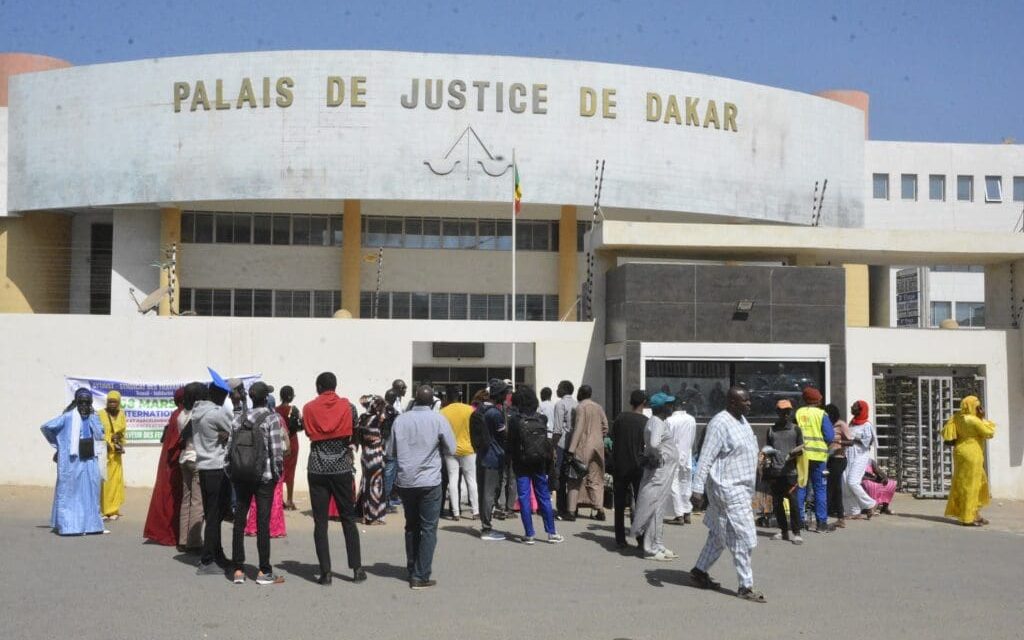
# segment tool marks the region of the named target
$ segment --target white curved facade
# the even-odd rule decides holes
[[[301,51],[197,56],[76,67],[13,77],[10,84],[10,211],[228,200],[392,200],[504,202],[510,198],[510,173],[504,173],[515,147],[528,203],[589,205],[593,199],[594,160],[607,160],[603,206],[634,211],[663,211],[797,223],[809,220],[814,181],[830,180],[823,224],[856,227],[863,223],[863,114],[856,109],[814,96],[707,75],[618,65],[523,58],[354,51]],[[469,126],[480,139],[454,145]],[[436,110],[425,103],[437,104],[438,81],[444,96]],[[419,84],[413,108],[413,81]]]

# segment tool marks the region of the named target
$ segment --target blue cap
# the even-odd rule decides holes
[[[648,404],[652,409],[661,407],[668,404],[674,403],[676,399],[675,396],[667,394],[663,392],[658,392],[649,398]]]

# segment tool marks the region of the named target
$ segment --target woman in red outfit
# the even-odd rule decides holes
[[[284,481],[286,488],[286,497],[284,506],[285,510],[296,510],[293,500],[294,482],[299,449],[298,433],[303,430],[301,413],[297,407],[293,406],[294,396],[294,389],[290,386],[283,386],[280,391],[281,403],[276,409],[281,417],[283,424],[287,425],[289,441],[289,452],[285,459],[284,474]]]
[[[179,463],[181,447],[178,418],[183,410],[184,388],[178,388],[174,394],[174,401],[177,407],[168,420],[161,439],[162,447],[157,470],[157,475],[144,528],[144,538],[161,545],[176,546],[179,542],[179,513],[182,494],[182,479]]]

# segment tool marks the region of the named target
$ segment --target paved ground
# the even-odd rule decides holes
[[[704,526],[669,527],[666,544],[682,556],[673,563],[656,563],[613,551],[611,526],[589,520],[558,524],[568,540],[561,545],[480,542],[468,523],[443,522],[435,564],[436,589],[410,592],[404,579],[404,557],[400,517],[383,527],[363,527],[363,555],[370,578],[360,586],[337,578],[330,589],[311,582],[316,566],[309,515],[288,513],[289,538],[273,541],[272,559],[288,582],[275,587],[235,586],[218,577],[195,577],[192,558],[140,540],[149,491],[129,490],[125,518],[110,525],[112,535],[60,539],[47,529],[51,489],[0,486],[0,616],[5,640],[75,636],[86,639],[241,638],[514,638],[629,639],[682,637],[737,638],[1020,638],[1024,630],[1021,589],[1024,584],[1024,503],[995,504],[985,512],[994,527],[969,530],[941,519],[942,503],[900,498],[895,515],[857,523],[833,535],[808,535],[802,548],[762,538],[754,556],[755,579],[770,601],[764,606],[733,598],[736,576],[725,556],[713,572],[730,590],[723,594],[691,588],[686,576],[704,540]],[[339,524],[332,524],[335,571],[346,567]],[[248,540],[249,563],[255,561],[255,542]],[[505,522],[513,533],[521,531],[519,520]]]

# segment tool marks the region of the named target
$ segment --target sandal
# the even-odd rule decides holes
[[[691,570],[690,575],[691,580],[697,588],[706,589],[717,590],[721,587],[720,583],[712,579],[709,574],[695,567]]]
[[[766,603],[767,601],[763,593],[746,587],[742,587],[737,591],[737,596],[742,599],[758,603]]]
[[[975,521],[975,524],[979,526],[986,525],[990,524],[988,520],[982,517],[978,516]]]

